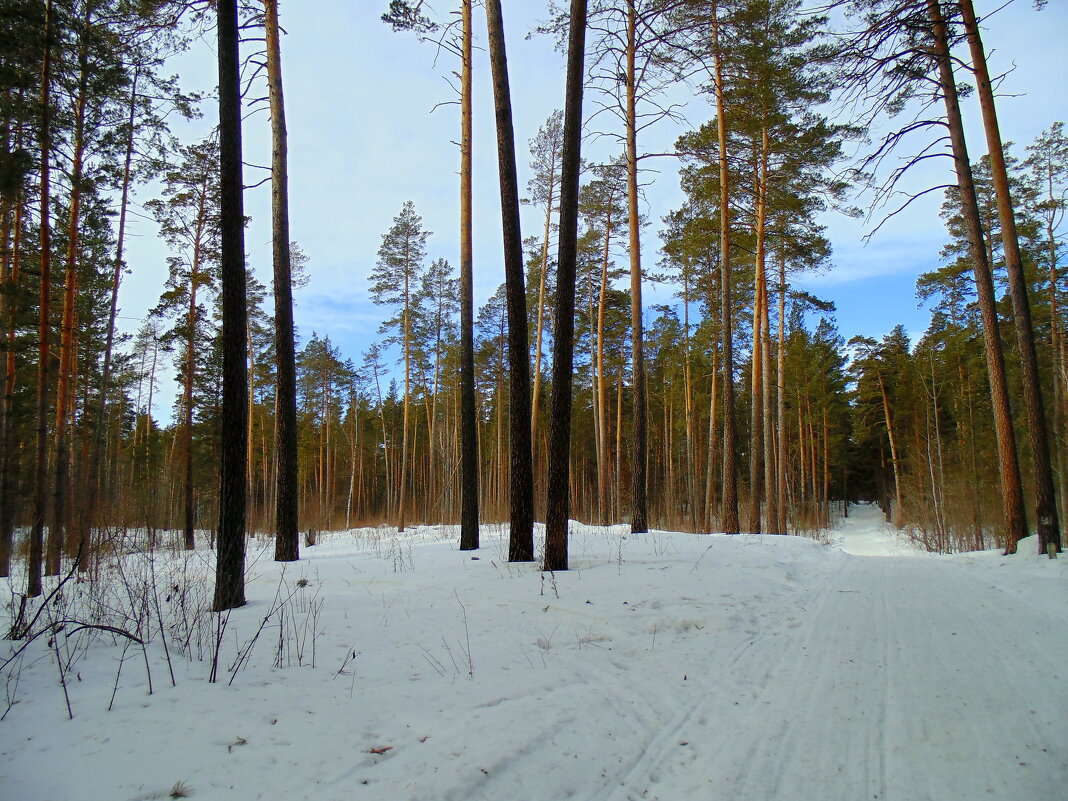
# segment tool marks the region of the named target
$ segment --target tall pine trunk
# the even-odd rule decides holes
[[[15,296],[21,280],[21,258],[24,199],[20,190],[11,202],[11,231],[5,229],[0,247],[7,248],[10,241],[10,257],[5,252],[3,279],[6,292],[4,308],[5,368],[3,394],[3,425],[0,431],[0,498],[9,499],[14,497],[15,473],[18,464],[15,453],[14,402],[17,366],[15,352],[18,313]],[[10,561],[14,530],[14,503],[6,501],[0,504],[0,577],[10,576]],[[18,125],[15,140],[15,148],[22,149],[22,124]]]
[[[87,567],[87,554],[93,527],[95,523],[101,478],[101,463],[106,432],[107,396],[110,390],[116,322],[118,309],[118,296],[124,264],[123,256],[132,172],[131,168],[134,146],[134,127],[138,86],[140,71],[135,67],[131,83],[124,156],[115,260],[111,280],[109,311],[102,371],[98,386],[98,410],[88,467],[88,484],[83,515],[79,533],[81,560],[79,567],[83,570]],[[135,447],[137,430],[135,423],[134,442]]]
[[[299,558],[298,509],[297,487],[298,483],[296,395],[296,377],[289,216],[288,167],[288,145],[281,66],[280,42],[277,0],[264,0],[268,80],[272,136],[272,228],[275,316],[276,399],[276,444],[275,561],[292,561]]]
[[[761,533],[761,503],[765,494],[764,477],[764,403],[764,332],[763,323],[766,313],[765,307],[766,207],[769,139],[765,128],[762,132],[761,148],[755,172],[756,252],[754,262],[754,301],[752,331],[751,373],[750,458],[750,497],[748,530],[752,533]]]
[[[626,77],[626,102],[625,115],[631,305],[632,373],[632,397],[631,532],[644,534],[648,529],[647,495],[648,431],[642,309],[642,283],[638,202],[636,86],[637,75],[635,66],[637,27],[636,0],[627,0]]]
[[[988,67],[972,0],[960,0],[965,32],[968,38],[983,119],[997,207],[1021,365],[1023,398],[1027,418],[1034,473],[1036,499],[1036,518],[1039,553],[1045,553],[1050,546],[1054,552],[1061,550],[1061,541],[1046,416],[1040,383],[1038,364],[1029,298],[1023,268],[1002,142]]]
[[[46,555],[46,575],[58,575],[65,535],[69,526],[68,504],[71,484],[71,444],[68,439],[75,368],[75,307],[77,303],[81,198],[85,145],[85,120],[89,77],[88,42],[92,3],[86,3],[79,52],[79,72],[78,91],[75,103],[71,182],[65,267],[64,296],[61,329],[59,368],[56,399],[56,410],[54,492],[52,523],[49,531]]]
[[[223,357],[222,413],[218,548],[214,608],[218,612],[245,604],[244,584],[245,538],[247,491],[245,461],[248,420],[245,399],[247,390],[246,337],[247,320],[243,198],[238,17],[236,0],[218,0],[218,37],[220,137],[222,327]]]
[[[474,371],[474,333],[472,222],[472,0],[461,0],[463,29],[461,88],[461,179],[460,206],[460,423],[461,503],[460,550],[473,550],[479,548],[479,504],[478,437],[476,423],[476,397]]]
[[[927,0],[928,15],[932,26],[933,51],[937,63],[944,102],[970,256],[973,266],[983,330],[984,344],[995,426],[1002,491],[1005,532],[1006,553],[1014,553],[1019,539],[1027,534],[1020,477],[997,313],[992,275],[983,241],[984,237],[967,148],[949,47],[947,29],[939,0]]]
[[[531,401],[530,392],[530,369],[522,243],[512,114],[503,21],[500,0],[486,0],[488,40],[494,95],[500,184],[509,339],[508,355],[510,382],[510,528],[509,561],[533,561],[533,513],[534,507],[530,428]]]
[[[714,2],[712,7],[713,43],[719,158],[721,230],[720,236],[721,242],[720,268],[721,274],[720,314],[722,343],[723,411],[722,525],[724,533],[737,534],[740,528],[738,508],[733,375],[733,338],[731,280],[731,251],[729,193],[729,174],[726,150],[727,145],[722,56],[719,44],[718,4]]]
[[[27,566],[27,597],[38,597],[42,591],[42,566],[45,524],[47,513],[48,425],[50,374],[50,349],[51,242],[50,209],[51,89],[52,0],[45,0],[43,48],[41,79],[40,186],[40,284],[37,401],[37,423],[34,480],[34,511]]]
[[[571,0],[561,178],[559,244],[557,274],[556,331],[554,339],[545,550],[543,570],[562,570],[568,567],[567,538],[570,507],[570,453],[574,318],[578,225],[578,203],[581,161],[582,98],[586,20],[586,0]]]

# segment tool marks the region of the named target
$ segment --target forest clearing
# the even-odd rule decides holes
[[[1061,799],[1068,776],[1068,627],[1064,627],[1068,561],[1041,558],[1029,547],[1008,558],[995,551],[948,556],[929,555],[905,542],[873,506],[860,505],[823,543],[804,537],[696,535],[655,531],[632,536],[625,527],[574,526],[571,571],[545,575],[530,564],[508,564],[505,531],[485,527],[478,559],[458,550],[453,527],[420,527],[399,538],[394,528],[331,533],[294,564],[275,563],[267,543],[250,546],[249,604],[229,614],[219,653],[218,682],[209,683],[216,624],[196,607],[210,583],[212,557],[207,548],[127,555],[121,581],[73,586],[56,615],[94,604],[110,609],[110,622],[148,638],[147,664],[139,646],[104,631],[57,635],[53,649],[41,637],[4,669],[8,705],[0,733],[0,783],[5,801],[165,799],[179,785],[194,799],[663,799],[991,799],[1041,801]],[[59,654],[68,666],[70,721],[54,658]],[[153,561],[159,599],[146,589]],[[180,576],[184,599],[171,594]]]

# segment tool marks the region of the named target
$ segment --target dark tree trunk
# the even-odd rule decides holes
[[[277,456],[276,516],[276,561],[293,561],[299,559],[296,378],[289,219],[288,176],[288,151],[281,66],[277,0],[264,0],[269,93],[272,133],[272,213],[275,320],[275,343],[277,378],[276,452]]]
[[[627,1],[626,94],[626,156],[628,183],[628,200],[630,259],[632,364],[632,404],[631,531],[642,534],[648,530],[647,496],[648,492],[648,430],[642,310],[642,292],[638,198],[637,161],[636,71],[635,60],[637,15],[634,0]]]
[[[241,139],[240,98],[240,69],[237,8],[236,0],[218,0],[218,36],[220,136],[221,232],[221,259],[223,366],[222,415],[218,549],[214,610],[221,611],[244,605],[244,558],[247,490],[246,485],[247,391],[246,338],[247,323]]]
[[[42,566],[45,522],[47,514],[48,420],[48,395],[50,380],[50,351],[51,237],[49,212],[50,192],[51,104],[50,100],[51,80],[52,1],[46,0],[45,6],[41,90],[40,179],[40,279],[37,428],[34,479],[34,512],[27,567],[27,597],[36,597],[42,593]]]
[[[478,453],[474,367],[474,333],[472,229],[472,14],[471,7],[473,0],[462,0],[463,41],[462,45],[461,114],[460,281],[460,325],[461,331],[460,380],[461,515],[460,550],[474,550],[479,548]]]
[[[1061,542],[1046,417],[1040,382],[1032,321],[1004,155],[991,82],[972,0],[961,0],[961,10],[970,48],[983,119],[996,198],[1007,273],[1021,362],[1023,397],[1027,417],[1035,480],[1037,529],[1039,553],[1045,553],[1051,544],[1055,552],[1061,550]]]
[[[543,569],[563,570],[568,568],[568,529],[570,490],[570,452],[574,319],[578,224],[578,201],[581,160],[582,91],[583,87],[586,19],[586,0],[571,0],[561,178],[560,215],[557,278],[556,328],[554,343],[548,475],[546,535]]]
[[[530,428],[530,371],[522,244],[512,116],[503,23],[500,0],[486,0],[489,53],[494,94],[498,150],[509,338],[510,412],[510,530],[509,561],[533,561],[533,487]]]
[[[928,13],[932,26],[934,50],[945,107],[970,255],[973,264],[982,324],[996,435],[1001,480],[1007,553],[1015,553],[1017,541],[1026,535],[1026,521],[1022,497],[1022,491],[997,313],[992,275],[984,244],[984,238],[967,149],[944,17],[938,0],[927,0]]]
[[[10,258],[4,260],[4,285],[7,290],[5,309],[5,326],[6,352],[4,360],[5,370],[3,396],[4,414],[0,445],[0,457],[3,461],[0,473],[0,499],[6,499],[0,506],[0,577],[8,577],[10,573],[10,561],[14,529],[14,503],[9,500],[15,497],[15,474],[18,464],[15,453],[14,402],[16,379],[16,369],[15,348],[18,316],[16,302],[17,289],[20,282],[24,198],[20,190],[12,201],[13,211],[12,230],[4,232],[2,246],[6,248],[10,239]],[[20,123],[15,138],[15,147],[21,149],[22,143],[22,127]]]

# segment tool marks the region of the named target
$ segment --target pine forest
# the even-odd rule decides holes
[[[325,663],[331,690],[358,695],[372,650],[385,666],[391,646],[353,643],[336,661],[313,573],[351,553],[373,552],[392,576],[414,571],[419,547],[461,552],[463,569],[435,607],[449,609],[449,623],[426,617],[430,640],[413,653],[429,675],[477,681],[493,658],[471,640],[495,603],[459,576],[494,569],[492,577],[532,583],[530,615],[571,599],[593,615],[609,601],[576,583],[602,555],[614,580],[630,558],[666,571],[673,560],[687,563],[672,583],[699,594],[696,570],[721,570],[768,600],[822,582],[843,594],[866,590],[841,581],[815,549],[865,525],[918,559],[991,566],[1020,552],[1029,576],[1052,576],[1068,515],[1068,131],[1047,87],[1014,83],[1013,64],[1043,55],[1011,51],[1000,25],[1060,28],[1065,10],[1043,0],[365,0],[321,9],[277,0],[0,0],[0,574],[6,587],[0,751],[26,766],[12,798],[45,798],[27,746],[15,750],[18,703],[61,684],[62,718],[76,719],[80,674],[100,648],[112,677],[82,706],[118,707],[135,671],[177,688],[203,662],[208,682],[242,684],[242,672]],[[604,773],[604,796],[567,771],[549,785],[563,756],[480,764],[441,787],[401,776],[379,798],[881,798],[893,786],[872,772],[872,750],[842,785],[782,728],[765,751],[708,749],[696,763],[727,779],[723,796],[707,796],[680,766],[658,796],[652,762],[678,761],[656,737],[629,745],[635,761]],[[935,244],[896,256],[904,304],[870,291],[840,300],[823,291],[843,278],[837,231],[890,247],[904,219]],[[349,165],[319,155],[319,206],[296,188],[326,138],[344,141],[351,131],[327,126],[314,139],[304,134],[321,98],[349,105],[348,124],[368,131],[405,105],[426,122],[347,150]],[[1068,778],[1068,763],[1043,747],[1064,734],[1068,700],[1062,689],[1040,702],[1049,729],[1025,747],[1042,749],[1030,783],[1017,786],[1006,767],[991,798],[1053,799]],[[380,55],[343,75],[317,67],[311,20],[363,27],[350,57],[373,41]],[[256,797],[199,774],[156,795],[141,779],[112,796],[72,778],[55,797]],[[548,623],[515,669],[548,669],[561,650],[631,649],[622,632],[596,639],[588,620],[569,647]],[[650,616],[639,648],[655,654],[703,628],[745,629],[711,612],[665,624]],[[393,729],[369,727],[357,747],[363,785],[405,750]],[[843,596],[812,636],[832,626],[892,636]],[[405,197],[376,182],[354,180],[355,164],[427,175],[427,189],[405,182]],[[1064,577],[1034,598],[1039,627],[1063,626]],[[333,264],[308,217],[339,213]],[[668,591],[632,571],[635,583],[617,602],[634,606]],[[579,751],[586,735],[553,716],[554,744]],[[737,770],[763,758],[792,780],[758,780]],[[679,722],[677,752],[703,738],[697,715]],[[1019,695],[1042,696],[1064,678],[1020,679]],[[238,730],[222,756],[251,754],[259,740]],[[392,608],[372,581],[363,597],[382,621]],[[1024,121],[1003,110],[1012,97],[1031,97],[1033,116]],[[322,93],[285,92],[290,75],[316,78]],[[782,587],[758,585],[762,563],[785,570]],[[887,598],[938,584],[916,572]],[[766,669],[767,685],[791,681],[784,658]],[[923,798],[978,797],[953,782]],[[422,583],[396,590],[411,617]],[[503,615],[527,603],[501,587]],[[636,707],[630,732],[660,719]],[[986,596],[945,591],[945,607]],[[852,321],[863,315],[885,322],[876,334]],[[290,797],[340,798],[301,786]],[[405,761],[409,777],[440,763]]]

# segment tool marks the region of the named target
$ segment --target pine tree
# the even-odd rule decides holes
[[[248,422],[246,401],[247,395],[246,336],[247,326],[242,165],[240,67],[237,3],[233,0],[219,0],[217,8],[219,79],[220,262],[222,305],[222,429],[216,583],[213,609],[222,611],[244,605],[244,564],[247,495],[245,462]]]
[[[417,216],[413,201],[406,201],[390,229],[383,237],[376,265],[370,275],[372,299],[378,305],[392,307],[395,313],[381,325],[380,332],[391,332],[389,342],[401,345],[404,368],[403,424],[396,514],[400,531],[404,531],[407,511],[408,458],[411,392],[411,377],[414,348],[413,335],[414,320],[426,249],[425,243],[431,232],[423,230],[421,217]]]
[[[488,40],[494,94],[500,187],[508,317],[510,401],[510,530],[509,561],[533,561],[533,525],[534,509],[530,430],[530,369],[526,327],[526,309],[522,257],[522,239],[519,215],[519,200],[511,103],[503,20],[500,0],[486,0]]]

